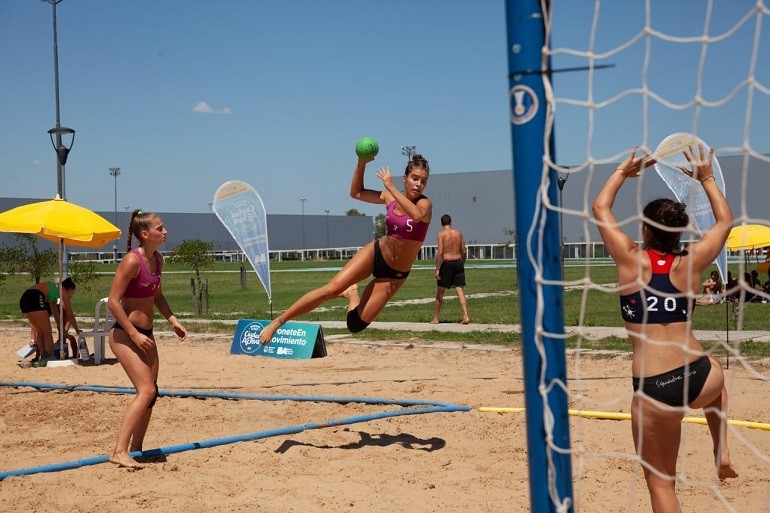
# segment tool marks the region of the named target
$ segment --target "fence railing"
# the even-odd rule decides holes
[[[317,248],[301,250],[276,250],[270,251],[270,260],[276,261],[297,260],[346,260],[351,258],[362,246],[353,247]],[[496,244],[467,244],[468,260],[517,260],[516,244],[498,243]],[[562,256],[565,260],[602,259],[610,259],[603,242],[580,243],[563,243],[562,248]],[[103,263],[114,263],[116,256],[111,252],[71,252],[69,259],[76,261],[91,261]],[[730,262],[738,262],[745,260],[750,263],[764,261],[764,250],[759,249],[751,252],[728,252],[728,258]],[[242,251],[229,250],[227,251],[213,251],[212,254],[216,262],[245,262],[247,259]],[[418,260],[435,260],[437,245],[423,245],[418,256]],[[125,252],[118,252],[117,261],[124,256]],[[162,252],[166,255],[172,252]]]

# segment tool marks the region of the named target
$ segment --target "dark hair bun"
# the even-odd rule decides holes
[[[414,154],[411,159],[412,163],[421,167],[427,167],[428,165],[428,161],[422,155],[418,154]]]
[[[670,221],[670,226],[675,227],[686,227],[689,222],[689,217],[686,211],[686,204],[679,202],[675,202],[671,204]]]
[[[422,155],[418,154],[414,154],[411,158],[406,167],[405,171],[405,175],[409,173],[411,169],[418,168],[423,169],[427,172],[430,173],[429,163]]]
[[[689,217],[686,211],[686,204],[665,198],[661,198],[652,201],[645,206],[643,213],[645,223],[651,234],[651,238],[646,241],[647,248],[673,254],[678,253],[681,233],[689,224]],[[676,230],[672,231],[661,229],[646,222],[647,220]]]

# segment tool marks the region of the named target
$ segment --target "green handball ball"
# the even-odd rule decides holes
[[[358,156],[362,158],[373,158],[378,154],[379,150],[379,146],[377,142],[374,138],[366,136],[368,137],[363,137],[358,140],[355,147],[355,151]]]

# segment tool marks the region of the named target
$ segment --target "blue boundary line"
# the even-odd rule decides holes
[[[151,457],[172,454],[191,450],[215,447],[245,441],[252,441],[276,436],[299,433],[308,430],[351,424],[406,415],[413,415],[430,413],[461,412],[471,411],[471,407],[442,402],[356,397],[267,395],[263,394],[247,394],[223,392],[204,392],[184,390],[177,391],[161,390],[158,395],[170,397],[215,398],[246,400],[291,401],[376,404],[404,406],[409,409],[348,417],[286,427],[227,437],[163,447],[130,453],[132,457]],[[0,482],[7,477],[68,470],[108,462],[109,455],[102,455],[77,460],[0,472]],[[87,391],[100,393],[135,394],[135,389],[131,388],[84,385],[69,385],[29,382],[0,382],[0,386],[17,388],[28,387],[44,390],[64,390],[72,392]]]

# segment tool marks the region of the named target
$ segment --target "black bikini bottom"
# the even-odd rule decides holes
[[[377,239],[374,242],[374,260],[373,275],[375,278],[402,279],[406,279],[410,272],[409,270],[405,272],[394,269],[388,265],[383,256],[379,244],[381,240]]]
[[[148,329],[143,328],[135,326],[134,326],[137,330],[139,332],[144,335],[148,337],[152,337],[153,336],[153,332],[152,328]],[[115,322],[112,327],[114,329],[118,329],[124,331],[126,331],[124,327],[117,322]]]
[[[634,390],[638,390],[640,382],[643,378],[642,392],[647,396],[671,406],[684,406],[684,398],[685,384],[689,380],[687,392],[687,404],[691,403],[698,397],[704,386],[711,369],[711,360],[705,355],[687,365],[659,375],[641,378],[633,377],[632,381]]]

